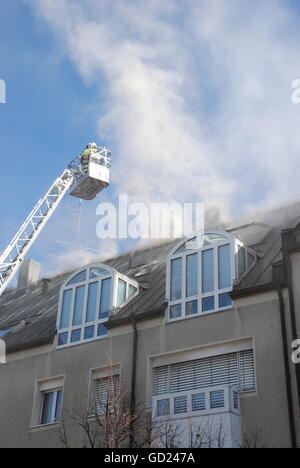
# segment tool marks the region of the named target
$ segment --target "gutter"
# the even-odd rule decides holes
[[[35,340],[34,342],[31,342],[24,344],[21,343],[16,345],[10,346],[9,344],[7,345],[6,350],[7,354],[12,354],[16,352],[19,352],[37,348],[41,346],[49,345],[53,344],[53,339],[55,338],[55,334],[53,337],[49,338]]]
[[[136,316],[136,311],[132,312],[132,313],[125,316],[121,317],[116,316],[116,318],[113,317],[109,319],[109,321],[105,323],[106,328],[111,329],[121,326],[125,325],[132,324],[132,315],[134,315],[135,316],[137,321],[141,321],[162,316],[165,314],[166,307],[165,303],[160,307],[155,309],[147,310],[140,312]]]
[[[140,321],[155,317],[160,316],[165,313],[165,302],[162,307],[158,309],[145,311],[137,316],[135,310],[128,316],[119,320],[115,320],[111,325],[111,322],[109,328],[113,328],[118,325],[130,322],[132,326],[133,332],[132,357],[131,386],[130,403],[130,413],[131,417],[129,439],[129,447],[134,449],[134,430],[136,407],[136,391],[137,369],[138,343],[138,334],[137,321]]]
[[[133,448],[134,442],[134,428],[136,404],[136,386],[137,364],[138,337],[137,323],[135,313],[133,312],[130,317],[133,330],[133,336],[132,359],[132,365],[131,384],[130,407],[130,413],[131,419],[130,423],[129,446],[131,448]]]
[[[271,282],[258,285],[256,285],[244,288],[239,288],[238,286],[234,287],[233,291],[229,294],[233,300],[240,298],[267,292],[274,291],[275,287],[273,281],[271,281]]]

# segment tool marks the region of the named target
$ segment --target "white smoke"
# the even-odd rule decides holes
[[[115,143],[113,182],[116,191],[143,201],[205,201],[207,206],[218,206],[224,212],[239,214],[255,206],[265,207],[297,197],[299,189],[300,121],[300,108],[291,102],[291,82],[300,75],[297,45],[300,34],[294,12],[284,3],[277,0],[231,0],[171,1],[157,0],[25,0],[52,31],[58,42],[58,47],[71,58],[84,81],[99,85],[99,137]],[[105,84],[105,99],[100,91]]]

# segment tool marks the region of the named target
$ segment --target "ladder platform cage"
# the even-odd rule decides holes
[[[70,195],[83,200],[92,200],[104,189],[109,186],[110,180],[111,153],[107,148],[97,147],[97,150],[91,154],[89,158],[88,167],[83,166],[80,155],[69,166],[74,172],[74,182],[70,190]]]

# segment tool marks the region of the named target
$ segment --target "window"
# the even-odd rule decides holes
[[[59,423],[61,418],[63,399],[64,377],[57,377],[46,380],[37,382],[35,390],[31,427],[34,428],[38,426],[44,426]]]
[[[126,288],[127,286],[125,281],[121,279],[119,279],[118,282],[118,292],[117,305],[119,306],[125,302],[126,300]]]
[[[120,402],[120,375],[118,374],[116,375],[112,375],[98,379],[94,380],[95,410],[96,414],[106,414],[115,410],[119,406]]]
[[[60,422],[61,415],[62,401],[62,397],[63,391],[60,389],[55,391],[49,392],[43,392],[42,404],[41,417],[40,424],[43,425],[52,424]]]
[[[235,278],[243,274],[252,267],[256,259],[255,254],[251,252],[238,240],[234,238],[231,234],[212,231],[200,234],[193,238],[182,242],[174,249],[169,258],[168,264],[167,297],[169,304],[169,320],[177,320],[232,307],[232,301],[230,295]]]
[[[73,275],[62,287],[61,294],[57,326],[59,331],[58,336],[58,347],[74,345],[83,342],[102,338],[106,337],[108,333],[104,323],[109,319],[109,315],[116,307],[120,307],[138,291],[138,284],[134,281],[120,275],[114,270],[104,265],[97,265],[88,268]]]
[[[255,376],[254,355],[253,350],[239,352],[202,359],[164,366],[154,368],[153,375],[153,395],[173,394],[219,386],[232,386],[236,387],[242,392],[255,391]],[[197,398],[201,399],[201,392]],[[199,400],[198,404],[201,404]]]
[[[256,258],[254,254],[246,250],[242,245],[238,245],[237,258],[237,267],[238,277],[240,277],[246,272],[250,269],[255,262]]]
[[[137,286],[136,286],[127,282],[122,279],[118,279],[118,285],[117,302],[117,306],[119,307],[123,305],[130,298],[138,292]]]
[[[153,367],[152,414],[154,418],[179,418],[194,417],[225,413],[240,414],[240,393],[247,392],[255,392],[256,386],[254,356],[253,348],[248,350],[235,352],[198,359],[194,359],[176,363],[172,363],[174,357],[166,357],[170,364]],[[161,357],[158,362],[162,363]]]

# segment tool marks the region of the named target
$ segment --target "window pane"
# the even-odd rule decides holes
[[[81,339],[81,329],[77,329],[77,330],[72,331],[71,336],[71,343],[79,342]]]
[[[107,270],[103,268],[99,267],[92,267],[94,268],[90,268],[90,272],[89,277],[91,279],[97,278],[101,276],[106,276],[110,274],[111,273]]]
[[[81,272],[74,277],[68,284],[69,285],[80,283],[86,281],[86,269],[85,271]]]
[[[89,284],[88,294],[87,311],[86,318],[86,322],[90,322],[94,321],[96,316],[97,302],[97,296],[99,283],[97,282]]]
[[[63,394],[62,390],[61,390],[57,392],[57,398],[55,414],[55,422],[59,422],[60,420],[61,415],[62,401],[62,394]]]
[[[181,317],[182,313],[182,308],[181,304],[176,304],[178,305],[171,306],[170,309],[170,318],[171,320],[174,319]]]
[[[256,385],[255,380],[255,372],[254,353],[252,349],[248,351],[244,351],[240,353],[239,366],[239,370],[240,382],[239,386],[242,391],[250,391],[255,390]]]
[[[109,413],[114,411],[114,402],[116,402],[120,396],[120,390],[121,392],[120,383],[120,374],[110,376],[94,380],[95,403],[95,407],[96,413],[100,415],[104,413]]]
[[[132,297],[137,291],[137,288],[131,285],[129,285],[129,289],[128,298]]]
[[[54,399],[54,392],[50,392],[52,393],[45,393],[43,397],[43,403],[41,419],[41,423],[42,425],[47,424],[51,424],[52,422],[52,414]]]
[[[214,296],[206,298],[204,298],[202,300],[202,312],[208,312],[214,310],[215,306]]]
[[[198,291],[197,282],[198,284],[198,273],[197,262],[198,256],[199,255],[196,254],[187,256],[187,260],[186,271],[187,276],[186,281],[187,281],[186,286],[186,293],[187,297],[189,297],[196,296]]]
[[[178,300],[182,298],[182,259],[180,258],[178,259],[172,260],[171,265],[171,300]]]
[[[117,302],[117,306],[121,306],[126,300],[126,289],[127,285],[126,282],[120,279],[118,281],[118,291]]]
[[[209,250],[206,250],[202,252],[202,292],[205,293],[210,292],[214,290],[214,253],[213,249]]]
[[[63,294],[62,308],[61,312],[60,329],[68,328],[70,324],[70,316],[72,300],[72,296],[73,290],[71,289],[69,290],[65,290]]]
[[[101,284],[101,292],[100,311],[100,319],[108,318],[109,312],[111,309],[111,278],[110,278],[103,280]]]
[[[154,368],[153,375],[154,376],[153,381],[153,394],[156,395],[166,394],[169,393],[169,367],[167,366],[162,366]]]
[[[222,242],[226,241],[226,239],[225,237],[218,234],[205,234],[203,237],[203,242],[204,246],[208,245]]]
[[[190,250],[195,250],[199,248],[199,244],[198,239],[197,237],[194,238],[189,240],[180,247],[175,253],[175,254],[184,252]]]
[[[186,304],[186,316],[194,315],[198,313],[198,301],[191,301]]]
[[[170,401],[169,399],[166,399],[162,400],[158,400],[157,403],[157,417],[168,416],[170,413]]]
[[[219,296],[219,308],[229,307],[232,306],[232,300],[229,294],[222,294],[220,295]]]
[[[108,333],[107,329],[103,324],[99,324],[98,329],[98,336],[106,336]]]
[[[228,244],[229,245],[222,246],[218,248],[218,254],[219,276],[219,289],[223,289],[231,287],[232,283],[231,274],[231,262],[230,249],[230,245]]]
[[[218,391],[216,391],[210,392],[210,408],[212,409],[223,408],[225,405],[225,400],[224,391],[222,390]]]
[[[192,411],[204,411],[206,408],[206,402],[205,393],[199,393],[201,394],[196,394],[192,395]]]
[[[80,325],[82,322],[83,316],[84,296],[85,290],[85,286],[81,286],[77,288],[76,287],[75,300],[74,310],[73,321],[73,326]]]
[[[233,398],[234,408],[238,410],[239,408],[239,396],[237,392],[235,391],[233,391]]]
[[[91,327],[86,327],[84,333],[84,339],[86,340],[95,338],[94,337],[94,333],[95,327],[93,326],[89,326]]]
[[[238,247],[238,275],[241,276],[244,272],[246,269],[246,253],[244,248],[240,247]]]
[[[179,414],[186,413],[187,411],[187,396],[181,396],[179,397],[175,397],[174,400],[174,412],[175,414]]]
[[[68,340],[68,333],[61,333],[63,334],[59,334],[58,339],[58,346],[63,346],[67,344]]]

